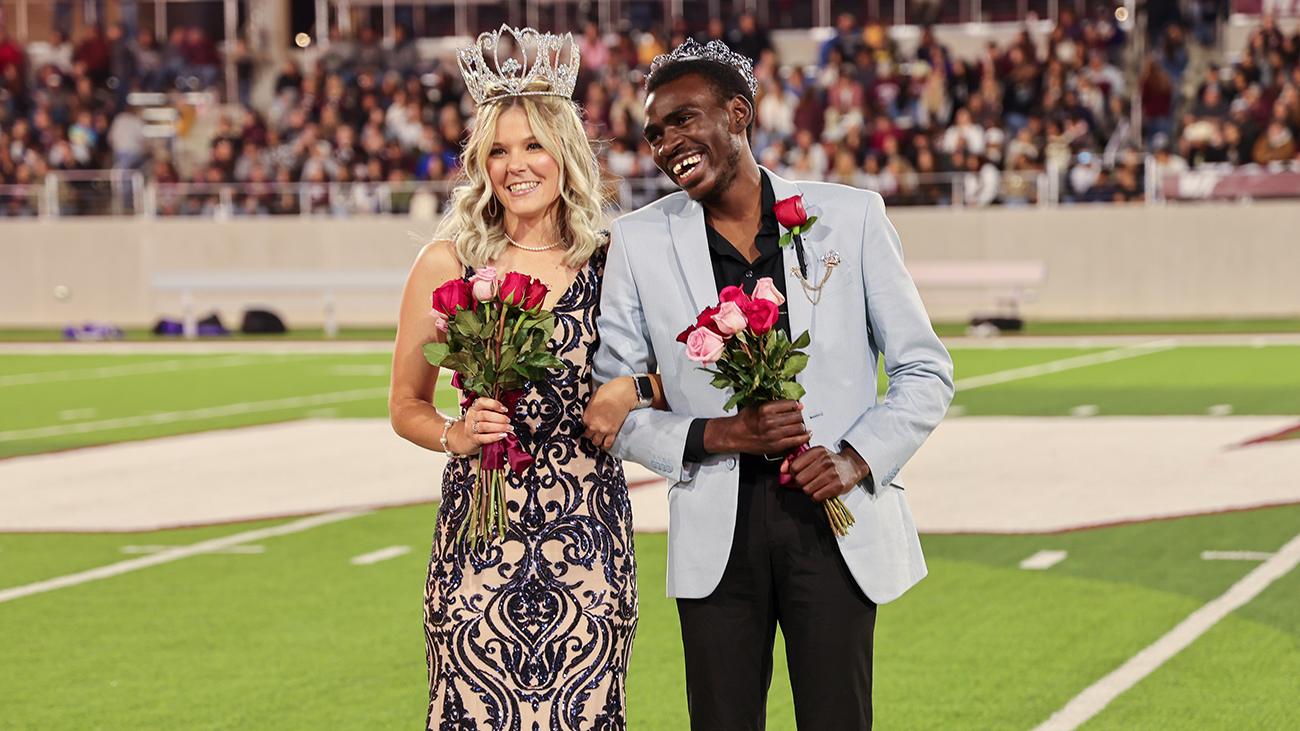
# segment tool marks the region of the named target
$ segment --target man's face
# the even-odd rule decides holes
[[[721,104],[713,85],[693,73],[656,88],[647,98],[645,136],[656,165],[695,201],[714,199],[724,193],[735,178],[742,151],[747,119],[737,104]]]

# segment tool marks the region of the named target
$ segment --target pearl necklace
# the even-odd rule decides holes
[[[538,247],[531,247],[520,244],[508,235],[503,232],[509,243],[516,247],[527,251],[538,252],[545,251],[556,248],[561,242],[557,241],[549,245]]]

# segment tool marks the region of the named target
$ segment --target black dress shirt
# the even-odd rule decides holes
[[[761,199],[762,213],[760,229],[753,241],[759,256],[752,262],[748,261],[731,242],[706,222],[706,233],[715,283],[719,293],[728,286],[738,286],[751,295],[757,281],[768,276],[782,296],[786,296],[783,252],[779,245],[780,229],[774,210],[775,196],[767,172],[761,172]],[[708,455],[704,447],[704,431],[707,418],[694,419],[689,429],[683,458],[685,462],[699,462]],[[790,337],[789,320],[787,306],[783,303],[779,309],[779,316],[775,326]]]

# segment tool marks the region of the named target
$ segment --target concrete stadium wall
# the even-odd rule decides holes
[[[1065,320],[1300,316],[1300,202],[1243,205],[1127,206],[960,210],[894,208],[889,213],[903,240],[908,262],[991,260],[1036,260],[1047,264],[1047,278],[1021,312],[1032,320]],[[433,224],[397,218],[296,218],[213,221],[205,220],[70,219],[54,221],[0,221],[0,327],[45,327],[92,320],[127,326],[149,325],[161,316],[180,317],[180,295],[150,293],[149,278],[157,272],[269,269],[347,271],[408,269]],[[236,326],[244,306],[267,305],[283,314],[290,327],[319,327],[324,315],[320,295],[246,292],[196,298],[199,315],[216,309],[228,326]],[[922,288],[922,296],[935,320],[954,321],[993,309],[1003,289],[974,287],[965,289]],[[391,325],[396,321],[397,291],[339,294],[338,317],[342,325]],[[54,295],[60,285],[70,294],[62,300]]]

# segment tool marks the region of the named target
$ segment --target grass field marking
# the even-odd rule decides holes
[[[0,603],[24,597],[103,579],[201,554],[217,552],[235,546],[273,537],[295,533],[369,514],[372,510],[343,510],[304,518],[278,526],[248,531],[175,548],[85,571],[21,586],[0,590]]]
[[[1173,339],[1164,339],[1145,343],[1038,364],[960,379],[954,382],[955,390],[962,391],[1060,372],[1073,369],[1112,362],[1173,349],[1177,346]]]
[[[154,545],[125,545],[120,548],[121,553],[130,555],[151,554],[159,553],[178,547],[170,545]],[[259,545],[236,545],[215,551],[212,553],[231,554],[261,554],[265,552],[265,546]]]
[[[113,366],[18,374],[0,376],[0,387],[80,380],[86,380],[192,370],[234,367],[268,362],[268,357],[246,354],[209,358],[179,359]],[[284,359],[275,357],[271,361]]]
[[[387,386],[252,402],[243,402],[214,407],[208,407],[186,411],[164,412],[131,417],[123,417],[98,421],[6,431],[0,431],[0,442],[18,441],[171,423],[194,421],[261,412],[286,410],[384,397],[388,392]]]
[[[1266,552],[1246,551],[1203,551],[1200,557],[1204,560],[1227,560],[1250,561],[1265,561],[1273,557],[1275,554]]]
[[[1195,611],[1174,628],[1112,672],[1086,689],[1033,731],[1073,731],[1101,711],[1119,695],[1136,684],[1194,641],[1229,614],[1249,602],[1275,581],[1291,571],[1300,561],[1300,535],[1296,535],[1267,560],[1236,583],[1223,594]]]
[[[1059,563],[1068,557],[1068,552],[1063,550],[1040,550],[1031,556],[1021,561],[1019,564],[1020,569],[1033,570],[1045,570]]]
[[[350,563],[354,565],[369,565],[401,556],[411,552],[411,546],[391,546],[368,553],[356,556],[350,559]]]

